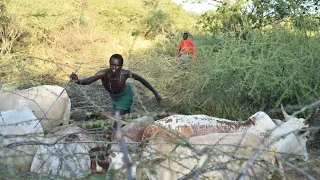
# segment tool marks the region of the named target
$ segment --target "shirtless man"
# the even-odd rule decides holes
[[[122,69],[123,65],[123,60],[122,56],[118,54],[115,54],[110,57],[109,64],[110,62],[110,67],[106,69],[99,70],[95,75],[85,78],[78,79],[78,76],[73,72],[70,76],[75,83],[82,85],[88,85],[100,79],[101,79],[102,83],[104,87],[108,92],[112,99],[112,101],[114,112],[119,112],[120,116],[125,114],[130,113],[131,106],[133,102],[134,93],[130,84],[126,83],[127,78],[132,78],[140,82],[151,91],[153,92],[157,101],[160,102],[162,99],[158,93],[144,78],[129,70]]]

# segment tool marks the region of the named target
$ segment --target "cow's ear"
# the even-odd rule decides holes
[[[300,129],[297,133],[298,136],[306,136],[307,137],[308,136],[310,132],[309,133],[308,127],[304,127]]]

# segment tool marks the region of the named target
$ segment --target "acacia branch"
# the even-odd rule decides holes
[[[307,110],[308,109],[312,109],[317,107],[320,106],[320,100],[317,101],[313,103],[303,107],[298,111],[294,112],[291,116],[294,116]]]

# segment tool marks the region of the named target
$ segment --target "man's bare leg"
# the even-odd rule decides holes
[[[118,109],[118,107],[115,111],[114,116],[116,119],[116,121],[115,121],[113,126],[116,131],[119,129],[117,128],[121,128],[121,124],[120,126],[117,126],[118,119],[116,118],[122,118],[122,116],[129,113],[129,111],[121,109]],[[117,117],[117,113],[119,116],[120,117]]]

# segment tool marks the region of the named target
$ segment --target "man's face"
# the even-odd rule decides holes
[[[116,73],[120,72],[120,69],[121,71],[123,65],[122,65],[120,60],[115,58],[112,58],[110,62],[110,68],[112,73]]]
[[[188,34],[183,34],[183,38],[185,41],[188,37]]]

